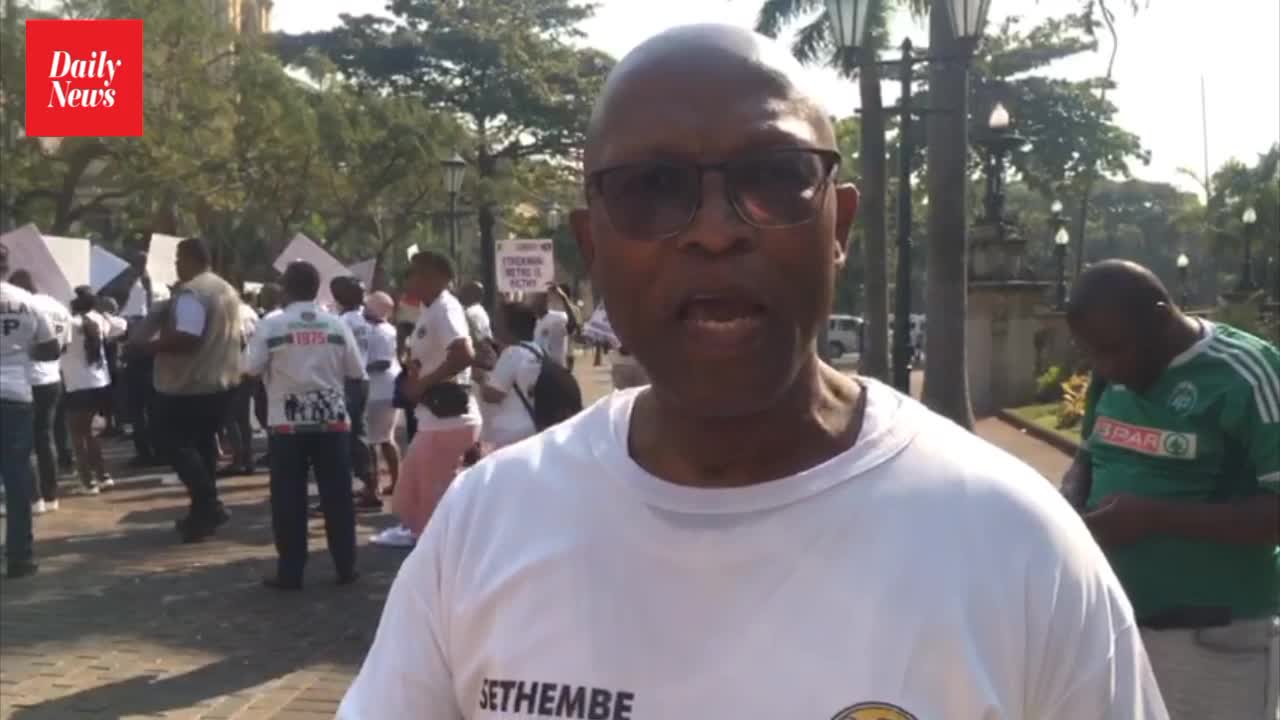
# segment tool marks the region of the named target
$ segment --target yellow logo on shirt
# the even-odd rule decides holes
[[[831,720],[917,720],[916,716],[897,706],[881,702],[864,702],[844,709],[838,712]]]

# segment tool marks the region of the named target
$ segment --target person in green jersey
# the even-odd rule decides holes
[[[1157,276],[1133,262],[1110,260],[1090,266],[1077,280],[1066,311],[1071,333],[1094,367],[1082,428],[1084,446],[1063,481],[1063,493],[1076,506],[1106,554],[1132,602],[1153,667],[1173,720],[1280,718],[1280,497],[1280,350],[1273,344],[1227,325],[1188,316],[1178,308]]]

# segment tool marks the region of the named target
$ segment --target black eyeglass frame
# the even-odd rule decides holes
[[[817,148],[783,147],[754,152],[717,163],[674,162],[669,160],[619,164],[594,171],[588,175],[588,189],[603,199],[603,186],[605,177],[610,173],[621,170],[654,166],[667,166],[685,169],[692,168],[696,171],[696,186],[699,190],[688,216],[676,230],[648,237],[654,240],[668,239],[682,233],[692,224],[703,204],[704,194],[701,190],[705,174],[710,171],[720,172],[725,178],[723,189],[727,201],[741,220],[749,226],[759,229],[774,230],[801,226],[814,220],[825,201],[825,191],[832,181],[842,159],[838,151]],[[736,164],[763,156],[783,153],[802,153],[816,156],[825,164],[822,180],[814,188],[817,201],[812,204],[812,212],[806,219],[780,224],[762,224],[752,220],[740,205],[728,171]],[[622,232],[614,222],[607,202],[603,202],[605,214],[615,231]]]

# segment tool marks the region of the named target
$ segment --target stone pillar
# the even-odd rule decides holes
[[[1035,337],[1043,325],[1037,313],[1039,303],[1050,283],[1033,281],[977,281],[969,285],[967,350],[968,354],[970,391],[975,415],[979,417],[992,415],[1000,409],[1031,403],[1035,398],[1036,362]]]

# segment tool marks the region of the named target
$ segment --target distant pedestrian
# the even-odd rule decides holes
[[[273,533],[279,558],[276,573],[263,580],[268,587],[284,590],[301,589],[307,554],[307,470],[313,471],[320,494],[329,550],[336,568],[338,584],[350,584],[358,577],[355,567],[355,532],[349,435],[351,424],[344,404],[344,382],[365,379],[365,371],[350,328],[336,315],[323,311],[316,302],[321,279],[310,263],[295,260],[286,267],[283,282],[288,303],[282,311],[261,320],[247,353],[246,372],[263,378],[269,402],[270,446],[270,488]]]
[[[60,361],[54,360],[46,362],[33,362],[31,373],[34,419],[34,446],[37,463],[38,484],[33,513],[38,514],[59,509],[58,490],[58,468],[55,433],[55,422],[63,397],[63,388]],[[47,317],[58,339],[60,348],[64,353],[71,339],[71,318],[66,305],[51,296],[38,292],[30,273],[24,270],[16,270],[10,277],[10,283],[33,294],[31,300],[35,309]]]
[[[368,440],[370,449],[371,473],[376,482],[379,477],[378,466],[379,457],[386,463],[390,482],[387,494],[393,493],[399,479],[400,453],[396,441],[396,434],[402,412],[394,400],[396,378],[402,369],[398,359],[396,330],[389,321],[394,309],[394,302],[388,294],[379,291],[369,295],[365,303],[365,318],[370,326],[366,364],[369,377]]]
[[[571,370],[573,370],[571,340],[578,332],[580,325],[575,307],[565,291],[559,286],[551,284],[547,291],[539,294],[534,299],[534,309],[539,321],[535,330],[535,341],[542,349],[549,359]]]
[[[380,510],[382,506],[377,479],[373,474],[368,441],[368,424],[367,407],[370,388],[368,378],[363,376],[359,379],[348,379],[344,386],[346,409],[350,417],[351,427],[349,434],[352,470],[355,477],[363,486],[356,503],[357,510]],[[338,314],[352,332],[363,368],[367,361],[369,339],[372,329],[364,311],[364,288],[360,280],[352,276],[339,276],[330,281],[330,290],[338,307]]]
[[[375,535],[374,543],[397,547],[411,547],[421,534],[441,497],[462,465],[464,457],[480,439],[481,419],[477,404],[471,393],[471,368],[475,357],[467,321],[461,304],[448,288],[454,277],[452,263],[442,255],[430,251],[419,253],[412,259],[408,276],[408,291],[422,300],[423,308],[408,343],[410,357],[402,392],[415,403],[418,428],[405,456],[393,503],[402,524]]]
[[[8,247],[0,243],[0,429],[0,479],[5,489],[5,543],[6,577],[15,579],[31,575],[39,570],[33,555],[31,458],[33,447],[34,412],[30,376],[32,362],[57,362],[60,352],[59,340],[49,319],[39,311],[30,293],[7,282],[10,268]]]
[[[77,474],[84,490],[94,495],[115,485],[107,472],[100,440],[93,428],[95,417],[108,415],[111,411],[111,380],[106,351],[107,342],[124,335],[128,324],[121,318],[107,315],[97,310],[97,299],[89,287],[82,286],[75,289],[76,295],[71,302],[71,339],[61,361],[61,369],[66,389],[65,401],[69,428],[74,451]]]
[[[503,347],[493,371],[488,374],[480,392],[482,401],[490,406],[482,431],[482,440],[491,449],[498,449],[532,436],[538,432],[533,412],[534,389],[540,373],[543,358],[542,351],[533,341],[537,318],[533,309],[519,303],[509,302],[502,305],[498,317],[499,338]]]
[[[156,442],[169,453],[174,470],[187,488],[190,498],[189,512],[174,524],[183,542],[197,542],[211,535],[230,518],[218,496],[216,483],[217,459],[217,434],[226,416],[231,391],[240,379],[241,301],[237,291],[211,270],[210,252],[203,240],[189,237],[177,246],[176,268],[180,283],[161,315],[153,314],[143,330],[144,340],[135,349],[155,358],[154,378],[158,427],[164,434]]]

